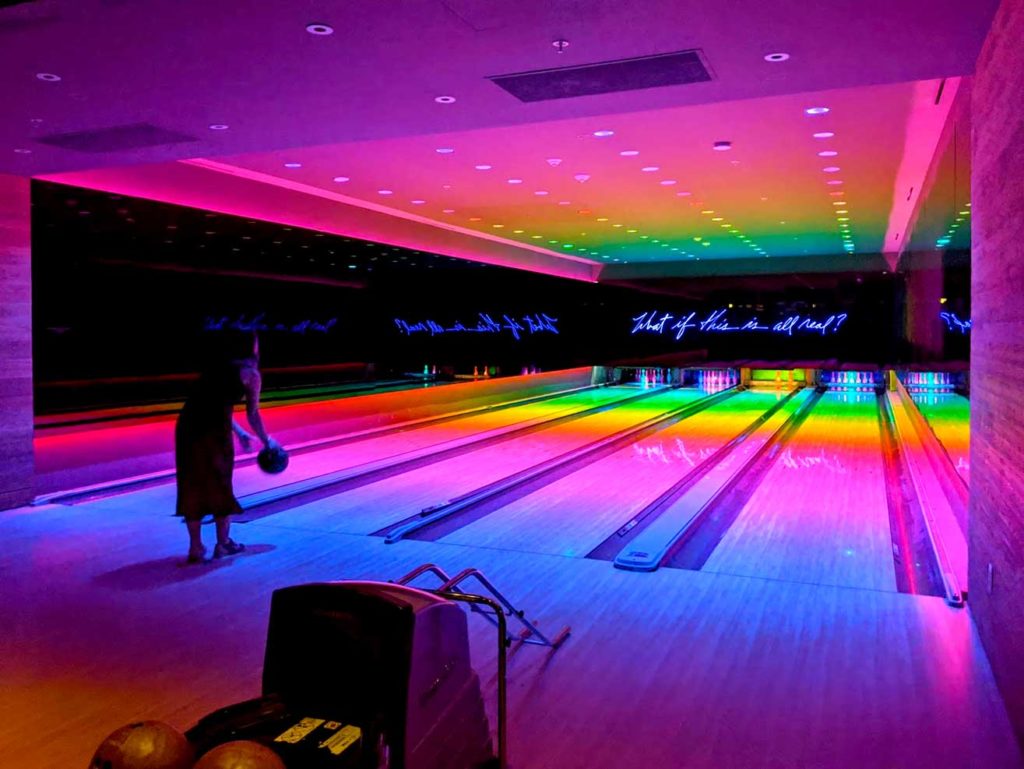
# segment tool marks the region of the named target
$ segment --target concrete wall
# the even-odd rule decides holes
[[[1024,395],[1024,99],[1024,0],[1003,0],[978,63],[973,95],[972,182],[972,310],[974,322],[971,356],[972,383],[970,542],[970,608],[1019,737],[1024,738],[1024,409],[1020,408]]]
[[[32,354],[31,327],[30,201],[29,180],[0,174],[0,509],[17,506],[30,500],[32,495],[33,459]]]

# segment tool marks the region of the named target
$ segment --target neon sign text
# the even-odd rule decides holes
[[[475,322],[468,325],[456,320],[453,324],[446,326],[432,319],[411,321],[395,317],[394,322],[400,333],[408,336],[423,333],[433,336],[444,334],[472,333],[493,334],[509,333],[515,340],[519,340],[524,333],[531,335],[545,333],[558,335],[557,318],[553,318],[543,313],[538,313],[516,317],[504,314],[499,321],[485,313],[479,313]]]
[[[959,330],[961,334],[967,334],[972,327],[972,320],[968,319],[960,319],[954,312],[940,312],[940,316],[946,324],[949,331]]]
[[[670,334],[677,340],[682,339],[688,330],[695,329],[694,333],[767,332],[791,336],[797,333],[817,333],[823,335],[837,332],[848,317],[846,313],[833,314],[820,319],[794,314],[772,324],[764,323],[756,315],[743,322],[731,320],[726,309],[717,309],[704,316],[699,316],[695,311],[685,314],[660,313],[656,310],[632,318],[633,325],[632,334],[647,333],[659,335]]]
[[[247,318],[244,314],[234,318],[222,317],[218,318],[208,317],[204,319],[203,326],[204,331],[221,331],[227,329],[249,332],[273,331],[304,335],[308,332],[327,333],[338,323],[338,318],[331,318],[324,322],[307,319],[291,324],[269,321],[264,312]]]

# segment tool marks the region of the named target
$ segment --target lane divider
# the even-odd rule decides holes
[[[735,387],[726,389],[647,420],[482,487],[460,497],[425,509],[418,514],[374,532],[378,536],[384,536],[387,543],[394,543],[406,538],[436,540],[533,491],[556,480],[625,446],[659,431],[734,395],[739,389]]]

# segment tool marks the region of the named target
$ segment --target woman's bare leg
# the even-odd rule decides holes
[[[226,543],[230,540],[229,532],[230,532],[230,516],[222,516],[215,519],[216,525],[216,531],[217,543],[222,545]]]
[[[187,520],[186,523],[190,541],[189,554],[190,558],[201,558],[205,550],[202,540],[201,528],[202,524],[201,520]]]

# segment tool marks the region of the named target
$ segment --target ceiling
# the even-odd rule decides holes
[[[877,253],[883,249],[909,122],[917,99],[933,105],[941,80],[857,88],[408,138],[359,142],[225,158],[230,165],[320,188],[402,212],[603,263],[633,263],[782,256],[829,256],[845,252]],[[713,148],[720,141],[730,142],[728,151]]]
[[[90,170],[109,169],[103,189],[138,194],[135,169],[190,158],[216,159],[218,169],[290,191],[298,211],[311,194],[337,208],[362,207],[451,232],[505,249],[504,263],[585,260],[602,265],[676,265],[690,261],[809,257],[811,261],[881,251],[912,214],[896,192],[924,179],[944,118],[917,119],[941,80],[970,74],[998,1],[874,0],[832,2],[737,0],[712,7],[697,0],[649,0],[640,4],[597,0],[524,0],[514,3],[467,0],[403,0],[399,2],[221,3],[40,0],[0,9],[0,57],[7,106],[0,116],[0,171],[88,184]],[[698,48],[713,77],[707,82],[524,103],[497,86],[490,76],[646,56]],[[829,192],[847,192],[851,249],[843,240]],[[196,190],[163,185],[164,199],[191,205]],[[825,187],[823,167],[839,165],[844,186]],[[315,22],[332,26],[332,35],[311,35],[305,28]],[[712,141],[733,141],[731,151],[714,152]],[[830,106],[827,115],[805,115],[809,106]],[[835,132],[828,141],[811,138],[816,129]],[[765,61],[772,52],[788,53],[786,62]],[[551,43],[569,41],[561,54]]]

